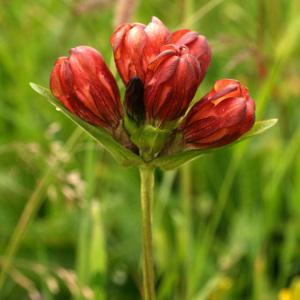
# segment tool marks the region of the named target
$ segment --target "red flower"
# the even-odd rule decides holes
[[[255,103],[250,97],[247,88],[241,85],[238,81],[226,79],[216,81],[213,90],[197,103],[192,108],[184,120],[179,129],[183,135],[183,141],[187,147],[204,149],[218,147],[231,143],[250,130],[254,123],[255,119]]]
[[[84,46],[80,46],[70,50],[70,57],[62,57],[57,60],[51,74],[50,85],[51,90],[54,96],[61,101],[66,108],[84,120],[94,125],[104,127],[110,131],[118,127],[123,115],[118,88],[114,78],[105,63],[101,54],[91,47]]]
[[[200,66],[196,57],[190,54],[189,49],[185,46],[168,45],[162,48],[162,52],[148,65],[145,82],[145,94],[144,99],[147,121],[159,128],[163,122],[176,120],[184,114],[195,94],[201,79],[201,71]]]
[[[161,46],[167,43],[170,38],[170,33],[163,23],[158,18],[153,17],[151,22],[147,26],[141,23],[125,24],[121,24],[114,32],[111,37],[111,44],[113,48],[115,62],[120,75],[126,86],[132,78],[137,77],[144,81],[146,71],[149,63],[159,54]]]

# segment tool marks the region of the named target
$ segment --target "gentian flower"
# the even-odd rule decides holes
[[[202,149],[209,148],[219,147],[230,143],[237,139],[249,130],[253,126],[255,119],[255,103],[250,97],[247,88],[241,85],[238,81],[227,79],[223,79],[216,82],[212,91],[202,98],[198,103],[193,106],[179,128],[183,135],[183,140],[186,147]]]
[[[103,128],[128,149],[133,150],[132,144],[136,145],[134,152],[138,152],[145,161],[150,161],[162,154],[171,152],[175,149],[181,151],[192,149],[205,149],[218,147],[231,143],[250,130],[254,123],[255,117],[255,104],[249,95],[248,90],[237,81],[225,79],[216,82],[212,91],[195,104],[186,115],[192,100],[205,75],[211,60],[211,50],[205,37],[193,31],[182,29],[172,33],[167,28],[158,18],[153,17],[151,22],[147,25],[139,23],[123,24],[116,28],[110,39],[118,72],[126,88],[123,106],[120,100],[120,93],[116,82],[99,52],[91,47],[81,46],[70,49],[70,57],[62,57],[57,60],[51,75],[50,85],[53,95],[71,112],[94,126]],[[174,142],[179,144],[174,148]]]
[[[164,122],[176,120],[180,117],[183,116],[195,94],[201,79],[201,69],[196,57],[189,53],[189,49],[185,46],[177,46],[172,44],[163,47],[161,53],[148,65],[145,83],[145,94],[144,101],[146,113],[146,120],[151,124],[158,127],[162,127]]]
[[[91,47],[84,46],[80,46],[70,50],[70,57],[60,57],[56,62],[53,70],[51,74],[50,85],[51,90],[54,96],[61,101],[64,106],[73,113],[89,123],[96,126],[100,126],[112,131],[118,127],[123,116],[123,111],[118,88],[115,80],[105,63],[101,54]]]
[[[137,77],[141,79],[144,82],[148,65],[160,52],[161,47],[169,42],[170,38],[169,30],[166,27],[158,18],[153,17],[151,22],[147,26],[140,23],[126,24],[122,24],[116,28],[112,35],[110,40],[113,49],[115,62],[120,75],[126,86],[132,78]]]

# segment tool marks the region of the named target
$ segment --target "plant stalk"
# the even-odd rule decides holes
[[[191,288],[191,274],[193,274],[192,270],[193,252],[193,225],[192,202],[192,177],[191,172],[192,172],[190,164],[186,164],[181,167],[180,171],[181,191],[182,195],[181,195],[183,218],[183,231],[182,229],[183,236],[182,243],[183,241],[184,269],[184,291],[183,300],[190,300],[192,291]]]
[[[152,204],[153,200],[154,178],[154,169],[149,167],[140,167],[141,189],[141,200],[142,222],[142,235],[143,255],[142,259],[143,263],[143,290],[144,300],[155,300],[154,273],[154,264],[152,246]]]

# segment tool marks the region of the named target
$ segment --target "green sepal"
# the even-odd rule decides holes
[[[167,140],[171,133],[171,131],[163,129],[160,129],[149,124],[146,124],[139,127],[136,124],[130,117],[126,116],[124,120],[125,128],[129,133],[131,141],[140,149],[140,153],[144,160],[148,161],[152,160],[155,156],[164,146]]]
[[[89,124],[70,112],[51,94],[50,90],[42,86],[38,85],[34,83],[30,83],[31,88],[39,94],[43,96],[59,111],[60,111],[85,131],[95,140],[101,144],[107,151],[111,153],[114,158],[121,164],[125,166],[138,166],[144,163],[139,156],[135,154],[131,151],[123,146],[118,142],[104,129],[100,127],[96,127]]]
[[[182,151],[183,152],[178,152],[164,156],[159,157],[151,162],[151,165],[159,167],[164,170],[171,170],[179,167],[183,164],[189,162],[194,159],[198,158],[204,155],[233,145],[244,140],[262,133],[274,126],[278,120],[276,119],[268,119],[270,120],[258,121],[256,122],[250,131],[233,143],[223,146],[223,147],[200,150],[195,149]]]

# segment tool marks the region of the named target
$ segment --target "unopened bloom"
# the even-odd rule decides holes
[[[54,96],[61,101],[64,106],[73,113],[82,119],[93,125],[100,126],[112,131],[118,127],[123,116],[122,107],[120,100],[119,90],[115,80],[105,63],[101,54],[91,47],[84,46],[80,46],[70,50],[70,57],[60,57],[56,62],[50,78],[50,87]]]
[[[223,79],[216,82],[212,91],[202,98],[199,102],[194,105],[180,126],[179,131],[182,131],[184,144],[189,148],[193,148],[204,149],[218,147],[228,144],[236,140],[245,133],[253,126],[255,119],[255,103],[251,98],[246,87],[242,86],[238,81],[227,79]]]
[[[185,46],[177,46],[172,44],[163,47],[161,53],[148,65],[145,82],[145,95],[144,99],[146,114],[146,118],[148,122],[158,127],[165,121],[173,121],[184,115],[189,105],[195,94],[201,79],[201,69],[196,57],[190,54],[189,49]]]
[[[169,31],[163,23],[158,18],[153,17],[151,22],[147,26],[140,23],[127,24],[127,23],[119,25],[112,35],[110,40],[113,49],[115,62],[120,75],[126,86],[132,78],[137,77],[144,81],[148,64],[159,54],[161,46],[162,46],[168,43],[170,39],[170,35]]]

